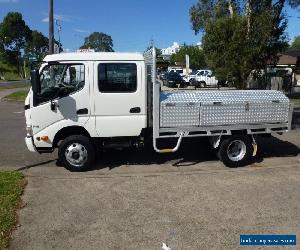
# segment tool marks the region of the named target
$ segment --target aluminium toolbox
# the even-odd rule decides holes
[[[160,127],[177,127],[214,126],[248,124],[258,124],[277,123],[288,122],[289,106],[289,100],[282,92],[270,90],[234,90],[230,91],[187,91],[168,93],[162,91],[160,98]]]

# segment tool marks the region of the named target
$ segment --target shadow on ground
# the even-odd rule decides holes
[[[165,164],[169,164],[175,167],[179,167],[192,166],[202,162],[217,161],[216,151],[210,145],[206,139],[196,139],[192,140],[186,140],[182,142],[182,145],[179,151],[175,153],[165,154],[159,154],[148,148],[144,150],[126,149],[118,151],[119,150],[109,150],[105,152],[101,152],[95,165],[92,170],[107,168],[111,169],[126,165],[150,165],[154,164],[158,165]],[[262,162],[264,158],[277,157],[286,157],[297,156],[300,152],[300,148],[290,142],[281,140],[275,137],[257,138],[258,148],[258,153],[251,163]]]

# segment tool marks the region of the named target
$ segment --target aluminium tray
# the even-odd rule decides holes
[[[289,99],[282,93],[278,91],[266,90],[246,90],[240,91],[235,90],[231,91],[187,91],[168,93],[162,91],[160,98],[160,127],[182,127],[201,126],[224,125],[251,124],[288,122],[289,104]]]

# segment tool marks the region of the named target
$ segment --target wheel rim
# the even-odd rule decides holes
[[[86,162],[88,158],[88,153],[86,149],[82,144],[78,143],[72,143],[66,148],[65,153],[65,157],[68,162],[69,163],[74,166],[77,167],[82,167]]]
[[[239,161],[243,159],[246,154],[246,145],[243,141],[239,140],[234,140],[228,145],[227,152],[228,158],[232,161]]]

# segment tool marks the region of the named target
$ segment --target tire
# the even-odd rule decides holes
[[[62,162],[65,167],[66,168],[71,171],[83,171],[87,170],[92,167],[95,161],[95,148],[90,138],[82,135],[73,135],[64,139],[61,144],[58,152],[59,158]]]
[[[221,141],[221,143],[218,152],[218,156],[221,161],[228,167],[238,167],[247,165],[252,156],[253,152],[253,150],[252,141],[250,137],[246,135],[233,135]]]

